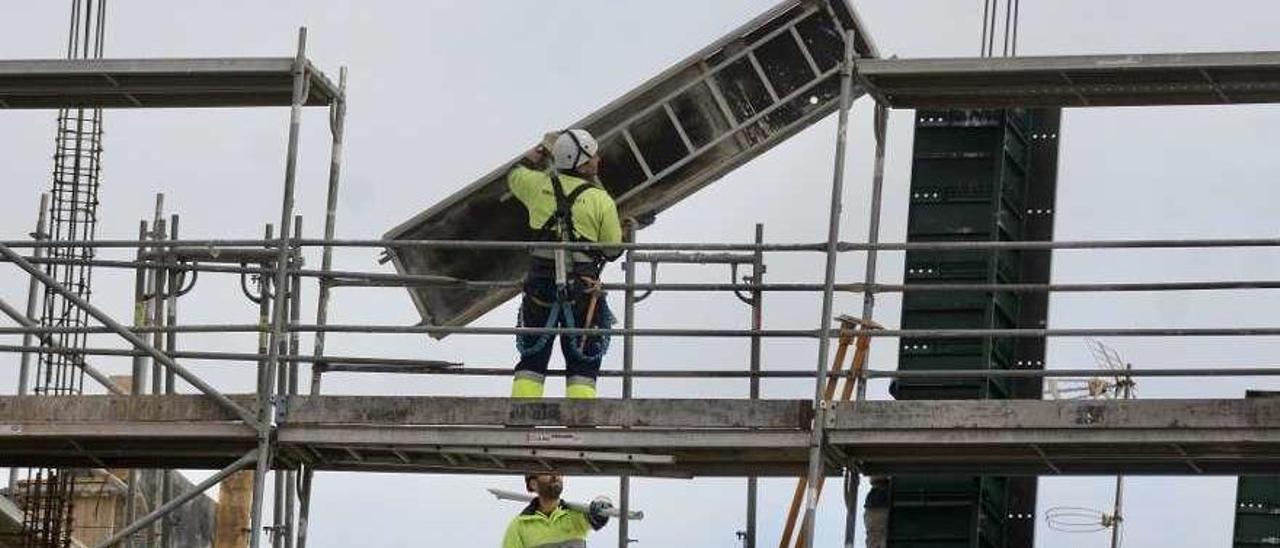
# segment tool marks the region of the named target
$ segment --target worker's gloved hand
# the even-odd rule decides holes
[[[548,155],[546,151],[541,148],[541,145],[531,149],[525,153],[519,162],[520,165],[530,169],[541,170],[546,168]]]
[[[602,495],[597,497],[591,502],[587,515],[587,519],[593,529],[597,530],[601,529],[607,525],[609,518],[604,512],[614,507],[611,501],[608,497]]]
[[[548,152],[554,149],[554,145],[562,132],[556,131],[545,133],[539,145],[541,149]]]
[[[523,157],[519,163],[527,168],[541,170],[546,169],[549,164],[552,149],[556,140],[559,136],[559,132],[547,132],[539,143],[525,153]]]

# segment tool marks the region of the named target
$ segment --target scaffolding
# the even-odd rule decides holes
[[[1080,376],[1081,370],[892,371],[872,368],[829,370],[831,339],[847,335],[845,319],[837,329],[833,299],[837,291],[863,295],[862,323],[872,319],[876,294],[922,291],[1108,292],[1278,288],[1275,281],[904,285],[877,282],[878,254],[906,250],[1110,249],[1280,247],[1280,239],[881,243],[878,239],[887,118],[894,96],[861,70],[880,61],[858,59],[846,35],[828,235],[821,243],[767,243],[759,226],[752,244],[636,243],[619,245],[627,254],[624,283],[604,286],[624,293],[625,326],[613,329],[337,324],[327,322],[330,291],[348,287],[435,287],[509,291],[516,281],[331,270],[334,250],[388,248],[387,240],[338,239],[335,232],[345,94],[306,59],[304,30],[294,58],[266,59],[0,62],[0,108],[288,105],[291,109],[280,221],[260,239],[182,239],[172,230],[142,229],[138,240],[0,241],[0,257],[70,303],[100,325],[39,326],[0,299],[1,308],[20,327],[1,327],[0,335],[32,335],[41,342],[0,347],[2,352],[134,357],[135,373],[153,361],[172,382],[146,393],[138,383],[129,395],[0,398],[0,422],[14,427],[0,432],[0,466],[106,466],[218,470],[189,493],[172,494],[98,546],[127,541],[226,476],[253,469],[252,546],[261,546],[266,520],[272,546],[305,547],[315,470],[512,474],[544,470],[622,477],[623,511],[628,508],[630,476],[806,477],[801,535],[811,547],[819,486],[827,477],[843,477],[847,543],[852,541],[859,475],[934,472],[1017,474],[1225,474],[1280,471],[1280,402],[1273,400],[875,402],[860,389],[851,402],[828,402],[822,389],[828,379],[865,382],[889,378],[967,378]],[[324,352],[327,333],[500,335],[554,333],[619,336],[624,340],[624,369],[601,374],[623,378],[623,399],[521,401],[502,398],[322,396],[319,376],[333,371],[447,375],[508,375],[511,369],[443,361],[331,355]],[[179,324],[171,305],[161,321],[124,325],[43,271],[50,264],[127,269],[138,274],[137,300],[177,298],[202,273],[240,276],[260,310],[260,322],[241,324]],[[848,115],[857,87],[879,100],[871,126],[876,145],[868,242],[842,242],[839,232]],[[301,110],[309,106],[328,106],[333,139],[324,238],[305,239],[293,204]],[[635,307],[652,291],[732,292],[752,307],[750,329],[638,327]],[[639,369],[633,352],[636,337],[740,338],[750,341],[752,359],[746,370]],[[859,332],[867,337],[1173,337],[1278,336],[1278,327],[1031,329],[874,329]],[[635,378],[747,378],[750,399],[632,399]],[[763,296],[770,292],[811,292],[824,299],[817,324],[809,329],[770,329],[763,326]],[[822,283],[765,283],[765,255],[776,253],[822,253],[826,264]],[[640,283],[637,267],[673,263],[731,265],[730,283]],[[183,364],[204,359],[256,365],[256,393],[229,396]],[[811,340],[818,344],[811,370],[767,370],[759,361],[759,346],[766,337]],[[541,248],[593,249],[589,243],[400,239],[396,247],[508,252]],[[258,348],[244,353],[178,348],[181,333],[258,333]],[[812,378],[816,392],[811,400],[758,399],[762,379]],[[1134,370],[1136,376],[1273,376],[1280,367]],[[55,335],[119,335],[126,347],[70,349],[56,343]],[[868,271],[860,283],[837,283],[835,266],[845,254],[864,254]],[[302,287],[319,284],[317,322],[301,324]],[[1187,104],[1187,94],[1141,94],[1143,104]],[[1265,89],[1277,75],[1262,67],[1241,73]],[[999,96],[999,79],[967,82],[973,92]],[[1103,68],[1117,86],[1151,75]],[[303,268],[303,250],[319,248],[324,255],[320,270]],[[93,248],[94,256],[79,258],[39,252],[67,248]],[[754,495],[749,498],[747,545],[756,545]],[[308,363],[313,374],[310,394],[300,395],[299,376]],[[276,494],[270,519],[264,506],[270,474]],[[96,252],[135,252],[133,260],[103,259]],[[314,335],[313,353],[302,354],[300,336]],[[84,359],[71,363],[101,383]],[[179,378],[200,394],[177,394]],[[931,71],[932,61],[914,61],[921,76]],[[1023,68],[1053,63],[1022,57]],[[1221,54],[1247,64],[1254,54]],[[735,269],[747,266],[752,274],[740,281]]]

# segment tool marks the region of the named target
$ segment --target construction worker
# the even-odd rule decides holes
[[[600,166],[599,145],[586,129],[572,129],[547,134],[542,143],[530,150],[508,174],[507,180],[510,191],[527,210],[528,224],[539,240],[608,243],[621,243],[622,231],[616,206],[610,195],[595,179]],[[529,327],[609,328],[614,320],[600,286],[600,273],[604,264],[619,257],[620,252],[604,250],[560,252],[565,271],[562,279],[558,279],[556,249],[537,249],[532,252],[529,271],[524,283],[518,326]],[[602,359],[608,347],[608,337],[561,335],[560,346],[567,369],[566,396],[570,398],[595,398],[596,380]],[[515,368],[511,396],[519,398],[537,398],[543,395],[545,377],[552,350],[553,334],[517,335],[517,346],[521,357]]]
[[[603,528],[608,523],[608,517],[604,512],[613,507],[608,497],[600,496],[593,500],[585,513],[571,508],[559,499],[563,489],[563,478],[558,474],[531,474],[525,476],[526,489],[538,496],[522,512],[513,519],[506,530],[501,548],[586,548],[586,538],[589,532]]]

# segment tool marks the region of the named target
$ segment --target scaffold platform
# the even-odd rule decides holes
[[[714,476],[795,476],[805,471],[813,414],[809,400],[684,399],[518,400],[491,398],[388,396],[290,396],[277,404],[277,468],[288,469],[305,463],[317,470],[511,474],[550,469],[572,474],[677,477]],[[834,403],[826,417],[829,475],[849,465],[869,474],[953,473],[1019,475],[1101,475],[1105,474],[1228,475],[1280,472],[1280,399],[1224,400],[1034,401],[870,401]],[[0,467],[48,463],[77,467],[222,468],[256,447],[258,433],[206,397],[195,395],[150,396],[0,397]],[[254,406],[254,396],[233,396],[241,405]]]

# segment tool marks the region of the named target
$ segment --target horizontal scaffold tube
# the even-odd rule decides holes
[[[487,327],[408,325],[297,324],[286,327],[286,331],[299,332],[359,333],[370,334],[437,334],[516,335],[562,334],[591,336],[614,335],[618,336],[735,338],[742,337],[793,338],[816,338],[820,336],[820,329],[725,329],[663,328],[607,329],[517,327]],[[869,330],[859,336],[900,338],[904,337],[941,339],[995,337],[1035,338],[1044,337],[1203,337],[1280,336],[1280,327],[1259,327],[1198,328],[1078,328],[1040,329],[899,329]],[[263,331],[264,327],[254,324],[192,324],[173,326],[142,326],[125,329],[136,333],[254,333]],[[53,333],[74,333],[103,334],[117,331],[100,327],[0,327],[0,335],[11,335]],[[839,329],[834,329],[828,333],[839,337]]]
[[[868,379],[901,378],[1039,378],[1128,376],[1133,377],[1257,377],[1280,376],[1280,364],[1270,365],[1141,369],[1119,372],[1095,368],[980,370],[967,369],[907,370],[867,369],[864,374]],[[482,376],[510,376],[511,367],[477,367],[449,361],[357,356],[338,356],[284,355],[282,359],[307,363],[321,363],[318,367],[328,372]],[[756,372],[718,368],[701,369],[656,369],[631,371],[632,378],[674,378],[737,379],[758,378],[793,379],[813,379],[814,371],[804,369],[778,369]],[[0,353],[35,351],[83,355],[134,356],[147,354],[136,350],[103,348],[69,349],[0,345]],[[171,352],[171,357],[191,360],[231,361],[255,364],[267,354],[202,351]],[[601,369],[600,377],[619,378],[629,376],[621,370]],[[851,372],[828,372],[828,377],[848,377]],[[548,371],[548,376],[565,376],[564,370]]]
[[[600,244],[583,242],[509,241],[474,240],[441,240],[293,239],[287,245],[302,247],[364,247],[368,248],[407,247],[478,250],[551,249],[593,250],[607,248],[613,250],[717,252],[738,251],[789,252],[824,252],[826,242],[812,243],[634,243]],[[1232,239],[1193,239],[1046,241],[886,242],[873,244],[857,242],[839,242],[838,250],[844,252],[868,251],[965,250],[1133,249],[1180,248],[1280,247],[1280,238],[1236,238]],[[12,248],[61,247],[121,248],[152,247],[156,242],[144,240],[80,240],[46,241],[18,240],[14,241],[0,241],[0,245]],[[207,239],[203,240],[173,240],[164,242],[169,247],[276,247],[281,240],[245,239]]]
[[[1024,293],[1047,292],[1133,292],[1280,289],[1280,280],[1235,280],[1229,281],[1068,283],[1048,284],[976,284],[954,283],[880,284],[851,283],[835,284],[835,291],[857,293],[868,291],[875,293],[960,292],[1011,292]],[[463,290],[522,287],[523,281],[474,281],[445,276],[396,274],[353,271],[327,271],[304,269],[289,269],[287,273],[309,278],[331,279],[330,285],[351,287],[453,286]],[[776,292],[815,292],[824,290],[821,283],[645,283],[629,284],[607,283],[602,286],[605,290],[667,291],[676,292],[753,291]],[[262,275],[275,273],[272,268],[193,263],[168,263],[161,265],[153,262],[37,258],[26,257],[32,264],[68,264],[112,268],[163,268],[182,271]]]

